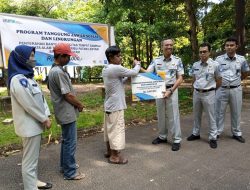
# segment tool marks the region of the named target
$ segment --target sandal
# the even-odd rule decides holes
[[[121,157],[120,156],[118,161],[113,161],[109,159],[108,160],[109,163],[112,164],[116,164],[123,165],[128,163],[128,160],[124,158]]]
[[[106,152],[105,154],[104,152],[104,157],[107,158],[108,158],[112,155],[110,153]]]
[[[85,174],[81,173],[76,173],[76,175],[74,177],[70,178],[68,178],[64,177],[64,180],[80,180],[84,178],[85,178]]]
[[[63,168],[61,167],[60,166],[59,172],[63,174],[64,172]],[[76,163],[76,169],[79,169],[80,166],[78,166],[80,165]]]

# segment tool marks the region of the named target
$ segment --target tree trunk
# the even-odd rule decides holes
[[[136,41],[136,38],[134,34],[131,35],[133,50],[133,57],[136,57],[137,55]]]
[[[147,66],[148,66],[150,62],[149,50],[149,46],[148,35],[146,38],[146,54]]]
[[[138,44],[138,59],[141,60],[141,41],[139,39]]]
[[[246,0],[235,0],[235,8],[236,14],[235,21],[236,33],[236,37],[238,41],[238,45],[239,45],[237,52],[238,53],[242,55],[246,54],[245,53],[245,10]]]
[[[192,61],[196,61],[198,57],[198,48],[197,31],[197,24],[198,26],[196,15],[195,16],[196,11],[194,7],[193,0],[185,0],[185,6],[189,21],[190,29],[190,39],[192,51]]]
[[[151,38],[150,37],[149,46],[149,62],[151,62],[153,58],[153,49],[152,44],[153,42]]]

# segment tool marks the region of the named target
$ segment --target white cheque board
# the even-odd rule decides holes
[[[165,81],[159,76],[153,73],[139,73],[136,77],[132,77],[131,83],[132,87],[132,100],[134,101],[149,100],[154,99],[163,98],[163,94],[162,92],[166,91]]]

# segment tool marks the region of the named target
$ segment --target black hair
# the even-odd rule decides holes
[[[108,61],[110,61],[110,58],[115,56],[116,55],[117,55],[122,52],[121,51],[117,46],[110,46],[110,47],[106,49],[105,54],[107,58]]]
[[[60,55],[62,57],[70,56],[66,54],[54,54],[54,59],[58,59]]]
[[[199,47],[208,47],[208,50],[210,53],[211,47],[210,43],[206,42],[203,42],[202,45],[201,43]]]
[[[163,38],[161,41],[161,48],[163,46],[163,42],[167,40],[171,40],[173,43],[174,45],[174,40],[171,38]]]
[[[225,45],[226,43],[227,42],[235,42],[236,45],[238,45],[238,41],[236,37],[232,36],[230,37],[225,40]]]

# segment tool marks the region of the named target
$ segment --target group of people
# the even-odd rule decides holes
[[[165,38],[161,43],[162,55],[153,60],[146,70],[142,68],[139,61],[135,58],[133,69],[128,69],[122,66],[122,59],[121,50],[116,46],[110,46],[105,53],[109,64],[105,65],[102,72],[105,90],[104,113],[104,141],[107,147],[107,151],[104,155],[110,164],[127,164],[129,160],[120,153],[125,147],[125,130],[124,111],[126,107],[124,82],[130,77],[135,76],[140,72],[153,72],[160,75],[165,82],[166,90],[162,98],[156,100],[159,132],[159,136],[151,144],[167,143],[168,129],[171,133],[173,141],[172,146],[172,151],[179,151],[181,144],[181,132],[178,99],[178,88],[183,80],[184,69],[181,59],[173,55],[174,40]],[[194,122],[192,134],[186,139],[190,141],[200,139],[201,117],[203,109],[207,114],[209,127],[209,143],[212,149],[217,147],[217,140],[223,131],[225,114],[227,105],[230,105],[232,119],[231,123],[233,138],[243,143],[245,142],[240,127],[240,119],[242,100],[242,93],[241,80],[247,77],[249,70],[249,65],[244,57],[236,54],[238,44],[236,39],[228,38],[225,43],[226,54],[218,57],[213,61],[210,57],[211,46],[207,43],[201,44],[199,49],[200,61],[194,63],[192,68],[193,82],[193,100]],[[23,146],[22,173],[24,190],[51,189],[53,184],[40,181],[37,176],[39,155],[41,139],[41,135],[45,128],[51,128],[50,112],[39,84],[34,80],[35,54],[35,48],[24,45],[19,45],[10,54],[8,66],[8,87],[11,95],[14,124],[16,134],[22,138]],[[76,170],[80,167],[76,162],[75,156],[77,139],[77,130],[76,121],[78,114],[82,111],[84,106],[77,98],[71,83],[69,74],[64,70],[64,66],[68,64],[71,56],[77,56],[71,49],[69,44],[63,43],[57,43],[53,49],[54,55],[54,62],[48,76],[48,87],[51,94],[51,98],[57,123],[61,125],[62,133],[62,138],[60,160],[60,171],[63,175],[65,180],[81,180],[86,176]]]
[[[224,45],[226,53],[216,58],[214,62],[210,57],[209,59],[211,48],[210,44],[206,43],[201,44],[199,49],[200,61],[194,63],[192,69],[194,94],[193,92],[193,105],[194,121],[192,133],[187,139],[188,141],[192,141],[200,139],[200,134],[202,111],[204,110],[207,115],[209,130],[209,143],[211,148],[217,148],[217,140],[223,132],[225,116],[227,105],[230,107],[231,119],[231,124],[232,138],[244,144],[245,140],[242,136],[242,131],[240,126],[242,102],[242,90],[241,81],[249,75],[249,65],[244,57],[235,53],[238,47],[238,43],[237,38],[231,37],[226,40]]]
[[[16,134],[22,138],[23,147],[22,172],[24,190],[51,189],[53,184],[40,181],[37,174],[38,170],[38,163],[41,140],[41,135],[45,128],[51,128],[50,112],[45,98],[39,85],[34,79],[34,72],[33,68],[36,66],[35,53],[35,49],[36,48],[24,45],[19,45],[11,53],[9,57],[8,68],[8,87],[10,91],[14,124]],[[49,73],[48,86],[50,90],[52,102],[57,123],[61,125],[62,133],[62,138],[60,160],[60,171],[63,175],[65,180],[80,180],[86,176],[82,173],[76,171],[80,166],[76,163],[75,154],[76,150],[77,134],[76,119],[78,115],[83,109],[83,104],[78,100],[74,91],[68,73],[62,68],[70,62],[70,56],[76,56],[75,52],[72,52],[69,44],[63,43],[57,43],[54,48],[54,63]]]
[[[120,48],[112,46],[106,50],[106,54],[109,64],[105,66],[102,72],[106,94],[104,107],[105,111],[104,130],[104,140],[107,146],[107,152],[105,155],[110,163],[119,164],[125,164],[129,161],[122,156],[120,152],[125,146],[124,116],[123,111],[126,107],[124,88],[124,83],[128,77],[135,76],[140,72],[151,72],[159,75],[165,81],[166,91],[162,93],[164,97],[156,100],[159,135],[151,143],[155,145],[168,142],[167,138],[169,129],[172,136],[172,151],[178,151],[181,146],[181,134],[180,119],[178,97],[178,86],[183,82],[184,68],[181,59],[173,54],[174,41],[171,39],[163,39],[161,45],[162,55],[153,60],[147,69],[141,68],[139,60],[134,60],[134,68],[128,70],[121,65],[122,61]],[[227,105],[230,105],[232,138],[242,143],[245,143],[240,126],[242,102],[242,90],[241,81],[249,75],[249,65],[244,57],[235,53],[238,47],[238,42],[236,38],[232,37],[226,39],[224,46],[226,53],[216,58],[215,61],[210,58],[211,50],[211,45],[208,43],[202,43],[199,47],[199,54],[200,60],[194,63],[192,67],[192,72],[193,80],[192,84],[193,94],[193,110],[194,118],[192,134],[186,140],[191,141],[200,139],[200,134],[202,115],[203,110],[206,113],[208,122],[209,134],[209,144],[211,148],[217,148],[217,140],[223,132],[224,126],[224,122]]]
[[[193,90],[193,112],[194,118],[192,134],[187,139],[188,141],[192,141],[200,139],[200,133],[202,114],[203,110],[207,114],[209,131],[209,144],[211,148],[217,148],[217,140],[223,132],[225,115],[227,106],[229,103],[231,115],[231,129],[234,139],[244,144],[245,140],[242,136],[240,125],[242,102],[242,91],[241,80],[245,79],[249,73],[249,65],[244,57],[235,53],[238,47],[238,42],[236,38],[231,37],[226,40],[224,45],[226,53],[216,58],[215,61],[210,58],[211,46],[209,43],[202,43],[199,47],[199,54],[200,60],[192,65],[192,72],[193,80],[192,84]],[[180,149],[181,133],[179,117],[178,94],[178,87],[181,83],[183,79],[183,65],[180,58],[172,55],[174,43],[172,39],[166,39],[162,41],[162,49],[163,55],[156,58],[149,66],[147,70],[141,69],[145,72],[165,72],[166,91],[164,95],[165,98],[156,100],[158,121],[159,135],[152,143],[153,144],[167,143],[168,128],[171,131],[173,140],[172,147],[172,151],[177,151]]]

